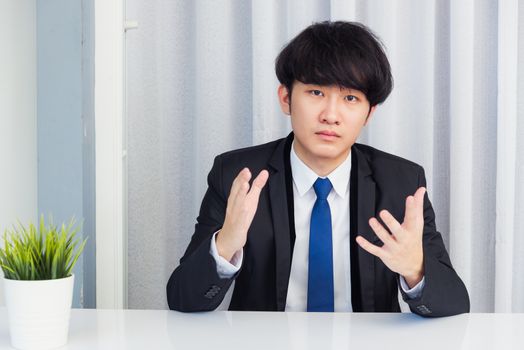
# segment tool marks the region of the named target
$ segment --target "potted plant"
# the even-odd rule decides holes
[[[4,274],[4,281],[5,298],[8,315],[12,347],[20,349],[52,349],[66,344],[68,331],[74,281],[73,268],[85,246],[86,240],[82,241],[74,238],[80,228],[75,226],[73,218],[68,225],[62,224],[60,228],[50,223],[46,227],[43,215],[40,220],[38,231],[32,223],[26,228],[20,223],[11,229],[4,232],[4,246],[0,248],[0,264]]]

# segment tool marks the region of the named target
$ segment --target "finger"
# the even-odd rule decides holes
[[[383,253],[383,252],[382,248],[375,245],[371,243],[367,240],[361,236],[357,236],[356,239],[357,242],[360,246],[362,248],[368,252],[369,253],[382,259]]]
[[[229,198],[230,200],[234,200],[236,198],[239,191],[243,185],[242,184],[248,182],[251,176],[250,170],[247,168],[243,168],[239,173],[234,180],[231,188]]]
[[[426,188],[422,187],[418,188],[414,195],[414,210],[413,208],[415,218],[414,223],[418,224],[418,225],[422,224],[423,226],[424,222],[424,199],[426,192]]]
[[[414,195],[415,199],[415,201],[422,212],[423,210],[425,193],[426,193],[426,188],[424,187],[419,187]]]
[[[402,235],[403,231],[401,225],[393,216],[390,212],[386,210],[382,210],[379,214],[382,219],[393,235],[397,236],[397,237]]]
[[[416,223],[417,215],[417,209],[414,196],[408,196],[406,199],[406,206],[405,210],[404,223],[407,227],[411,227]]]
[[[239,183],[239,187],[235,197],[235,202],[238,203],[243,203],[244,200],[250,188],[249,181],[252,176],[251,172],[249,172],[247,177],[245,175],[240,179]]]
[[[262,170],[254,180],[251,186],[251,188],[248,194],[249,197],[258,200],[260,194],[262,189],[265,185],[268,179],[269,175],[268,171],[266,170]]]
[[[394,239],[390,234],[375,217],[369,219],[369,225],[384,244],[391,244],[394,240]]]
[[[406,210],[404,220],[405,225],[410,228],[412,228],[418,223],[423,221],[423,215],[424,197],[426,190],[424,187],[419,187],[413,196],[408,196],[406,199]]]

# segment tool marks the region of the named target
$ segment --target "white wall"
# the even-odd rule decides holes
[[[37,209],[37,188],[36,85],[36,0],[0,0],[0,158],[0,229],[1,233],[17,219],[25,222],[36,219]],[[3,289],[0,284],[0,305],[4,305]]]

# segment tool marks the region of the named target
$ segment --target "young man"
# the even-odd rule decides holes
[[[342,22],[324,22],[311,25],[291,41],[282,51],[276,61],[276,73],[279,80],[278,96],[283,113],[290,115],[293,132],[286,138],[262,145],[233,151],[217,156],[208,177],[208,189],[203,200],[194,233],[188,248],[167,284],[168,305],[172,309],[186,312],[212,310],[221,303],[228,288],[236,281],[229,310],[399,312],[398,287],[413,312],[425,316],[446,316],[469,311],[469,299],[465,286],[453,268],[435,224],[435,215],[425,190],[426,182],[423,168],[414,163],[355,142],[362,129],[370,120],[377,106],[386,99],[393,87],[389,63],[377,38],[362,24]]]

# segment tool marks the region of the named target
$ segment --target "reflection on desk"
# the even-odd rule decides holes
[[[62,349],[225,349],[389,349],[440,349],[524,349],[524,314],[467,314],[444,318],[429,319],[411,314],[361,313],[300,313],[260,312],[226,312],[222,311],[186,314],[173,311],[157,310],[102,310],[72,309],[68,345]],[[6,308],[0,308],[0,349],[10,349]]]

